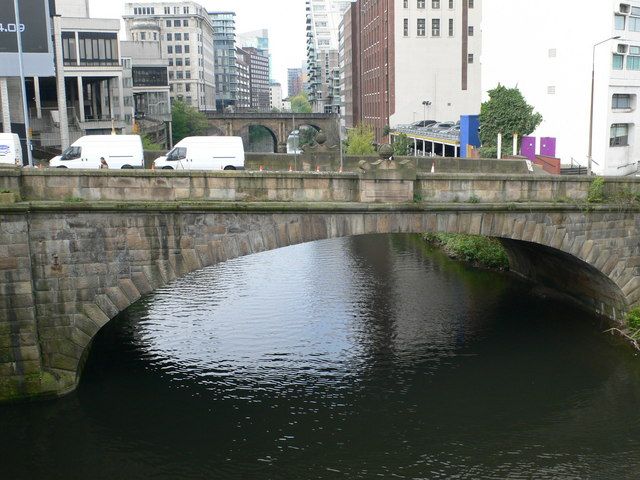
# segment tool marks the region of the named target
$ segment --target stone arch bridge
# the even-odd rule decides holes
[[[0,173],[0,184],[28,200],[0,205],[0,400],[61,395],[76,388],[84,359],[95,335],[109,321],[141,297],[186,274],[235,257],[316,240],[366,234],[449,232],[480,234],[498,238],[508,250],[513,270],[593,311],[619,321],[626,311],[640,303],[640,221],[635,208],[623,208],[619,205],[583,206],[590,180],[554,177],[467,175],[418,175],[410,185],[423,201],[373,202],[362,194],[368,188],[366,179],[356,174],[252,174],[248,172],[199,173],[135,172],[82,172],[70,175],[54,171]],[[635,180],[611,180],[611,189],[640,188]],[[567,195],[576,201],[568,204]]]
[[[222,113],[208,112],[207,116],[210,128],[208,133],[217,135],[232,136],[240,136],[249,126],[260,126],[265,128],[271,135],[277,148],[277,153],[286,153],[287,140],[291,132],[301,126],[306,125],[313,127],[317,130],[322,130],[327,136],[327,146],[339,145],[339,116],[335,114],[319,114],[313,113],[305,114],[283,113]]]

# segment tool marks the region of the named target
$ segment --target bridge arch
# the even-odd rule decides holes
[[[36,307],[33,322],[33,345],[16,345],[12,362],[25,372],[40,373],[43,382],[29,391],[38,394],[59,395],[73,390],[78,382],[83,358],[95,334],[109,321],[143,296],[187,274],[232,258],[310,241],[368,234],[445,232],[480,234],[501,239],[517,272],[548,284],[549,289],[559,288],[585,307],[614,319],[620,319],[623,313],[640,302],[640,279],[634,270],[639,258],[634,246],[625,247],[606,235],[635,223],[634,213],[610,213],[606,223],[602,213],[568,213],[493,211],[417,211],[409,207],[404,211],[387,212],[383,206],[352,212],[295,211],[280,207],[257,212],[201,210],[145,211],[82,212],[70,211],[30,213],[28,228],[32,282]],[[26,222],[19,216],[6,216],[10,231],[20,231],[11,221]],[[11,334],[22,341],[32,337],[19,330]],[[22,293],[15,295],[15,302],[23,302]],[[602,230],[591,227],[599,224]]]

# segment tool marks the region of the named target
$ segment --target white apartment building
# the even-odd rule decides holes
[[[283,110],[283,101],[282,88],[281,84],[273,81],[270,85],[270,105],[271,109]]]
[[[586,166],[588,157],[592,59],[595,67],[593,146],[593,170],[600,174],[617,176],[635,174],[640,156],[640,111],[637,106],[640,89],[640,0],[598,0],[586,3],[578,0],[540,0],[533,2],[506,0],[483,1],[483,30],[482,79],[484,93],[500,83],[509,87],[518,86],[527,100],[544,117],[544,121],[533,135],[539,137],[555,137],[557,141],[557,155],[563,164],[576,163]],[[505,20],[506,12],[517,11],[518,18],[527,21]],[[566,22],[572,18],[579,22],[572,28]]]
[[[134,41],[160,41],[162,54],[169,64],[169,81],[172,100],[179,99],[203,111],[216,109],[214,59],[214,33],[212,23],[207,10],[197,3],[190,1],[174,1],[176,2],[126,3],[124,19],[128,39]]]
[[[339,27],[343,15],[352,2],[348,0],[306,0],[307,49],[308,93],[310,102],[316,112],[333,112],[338,113],[340,109],[340,94],[339,45]]]
[[[480,60],[482,49],[482,4],[487,3],[481,0],[399,0],[394,2],[394,39],[392,64],[395,62],[393,98],[395,107],[390,117],[391,127],[425,119],[441,121],[458,121],[461,115],[479,114],[481,99],[481,71]]]

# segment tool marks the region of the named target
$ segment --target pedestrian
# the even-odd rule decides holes
[[[109,168],[107,163],[104,157],[101,157],[100,160],[100,164],[99,168],[102,169],[107,169]]]

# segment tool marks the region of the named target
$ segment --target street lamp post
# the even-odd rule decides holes
[[[590,119],[589,134],[588,157],[588,161],[587,174],[590,176],[592,173],[592,153],[593,127],[594,105],[594,97],[595,75],[595,51],[596,47],[607,42],[611,40],[615,40],[621,38],[620,36],[614,36],[606,39],[593,45],[592,56],[591,96],[590,103]]]
[[[424,114],[423,116],[423,120],[425,121],[426,124],[426,111],[427,107],[431,105],[431,102],[427,100],[426,100],[422,102]]]

